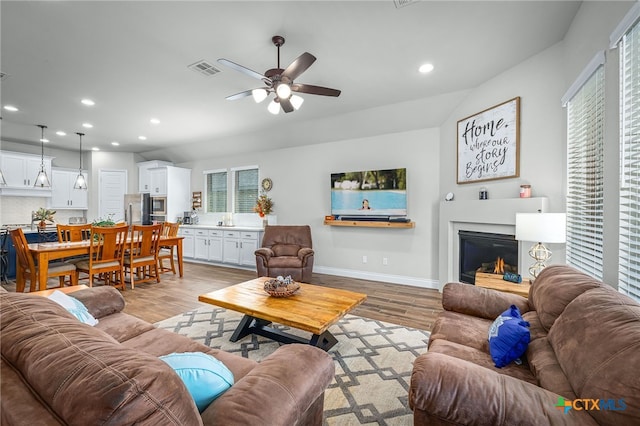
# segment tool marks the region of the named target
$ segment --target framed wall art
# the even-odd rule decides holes
[[[519,128],[520,96],[512,99],[458,121],[457,126],[457,183],[460,184],[515,177],[519,177]]]

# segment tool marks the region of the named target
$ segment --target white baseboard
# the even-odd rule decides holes
[[[436,289],[440,289],[439,281],[435,280],[405,276],[370,272],[354,270],[320,266],[314,266],[313,272],[317,273],[361,279],[407,285],[424,288]]]

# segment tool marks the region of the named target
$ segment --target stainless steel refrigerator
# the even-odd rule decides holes
[[[137,193],[135,194],[125,194],[124,199],[125,220],[128,225],[137,224],[148,225],[152,224],[151,217],[151,198],[149,193]]]

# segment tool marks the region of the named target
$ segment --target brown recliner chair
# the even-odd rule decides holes
[[[262,247],[255,251],[258,276],[277,277],[290,275],[293,280],[307,283],[311,281],[314,257],[310,226],[266,226],[262,242]]]

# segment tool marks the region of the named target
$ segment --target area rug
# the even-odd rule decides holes
[[[325,394],[324,414],[325,418],[324,424],[328,426],[369,425],[413,425],[413,416],[408,404],[408,391],[413,362],[417,356],[426,352],[429,332],[351,315],[347,315],[329,329],[339,342],[328,351],[335,361],[336,373],[334,379]],[[238,354],[244,357],[260,361],[277,349],[280,344],[264,337],[251,335],[234,343],[228,340],[243,316],[238,313],[220,308],[204,307],[155,323],[159,327],[178,333],[211,347]],[[279,325],[274,327],[309,338],[311,334]]]

